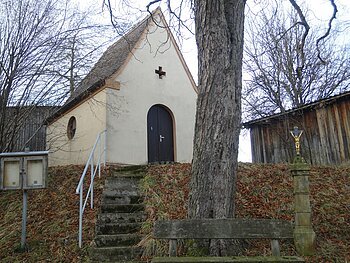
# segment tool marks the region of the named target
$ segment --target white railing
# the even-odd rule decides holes
[[[83,214],[90,195],[90,205],[93,209],[93,191],[94,179],[97,172],[99,177],[101,176],[101,162],[105,167],[106,163],[106,130],[105,130],[99,133],[97,137],[94,145],[91,151],[83,172],[78,185],[76,189],[76,194],[80,194],[79,213],[79,235],[78,233],[79,241],[79,247],[82,248],[82,238],[83,218]],[[84,200],[84,195],[83,191],[84,181],[85,176],[90,169],[91,178],[89,187]],[[95,156],[97,150],[98,156]]]

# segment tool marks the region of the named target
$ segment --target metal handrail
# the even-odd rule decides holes
[[[79,211],[79,232],[78,236],[79,240],[79,247],[82,248],[82,236],[83,218],[83,214],[90,195],[90,202],[91,210],[93,207],[93,189],[94,179],[98,170],[99,179],[101,175],[101,160],[103,156],[103,165],[106,166],[106,129],[105,131],[100,132],[97,137],[94,145],[91,151],[83,172],[76,189],[76,194],[80,194]],[[89,169],[90,166],[91,176],[90,185],[85,197],[85,200],[83,200],[83,184],[85,176]],[[94,164],[94,158],[95,152],[98,147],[99,153],[98,158],[96,164]],[[104,134],[104,141],[102,141],[102,137]]]

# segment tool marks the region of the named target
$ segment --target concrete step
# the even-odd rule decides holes
[[[134,246],[138,244],[141,240],[142,236],[138,234],[117,234],[115,235],[97,235],[94,240],[97,247],[103,247],[122,246]]]
[[[102,194],[105,196],[138,196],[140,195],[140,191],[136,188],[131,188],[117,189],[105,187]]]
[[[103,193],[102,198],[102,203],[105,204],[139,204],[143,202],[143,197],[139,195],[134,196],[118,195],[104,195]]]
[[[145,177],[145,173],[137,173],[121,172],[123,173],[119,172],[114,172],[110,178],[128,178],[133,179],[138,181],[144,178]]]
[[[127,165],[129,166],[120,167],[116,167],[112,168],[113,173],[114,172],[123,173],[131,173],[135,174],[140,173],[145,173],[147,168],[147,166],[145,165]]]
[[[145,212],[141,211],[137,211],[139,212],[127,213],[105,213],[99,214],[97,220],[97,224],[110,223],[118,223],[116,222],[123,223],[129,223],[142,222],[146,220],[146,216]]]
[[[144,204],[103,204],[102,202],[101,208],[101,212],[104,213],[129,213],[141,211],[144,211]]]
[[[127,184],[131,185],[135,186],[134,185],[138,186],[140,182],[140,176],[134,176],[126,174],[124,175],[125,174],[119,176],[115,175],[116,176],[107,177],[105,181],[106,181],[107,185],[112,184],[116,184],[122,186],[126,186]]]
[[[139,232],[143,223],[136,223],[109,223],[96,225],[96,234],[99,235],[106,235],[125,234],[130,234]]]
[[[94,247],[90,249],[90,257],[93,261],[104,262],[126,262],[136,260],[139,258],[142,252],[142,249],[138,247],[131,247],[125,246],[127,247]]]

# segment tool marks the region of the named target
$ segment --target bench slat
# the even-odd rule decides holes
[[[190,220],[158,221],[155,223],[154,232],[154,238],[161,239],[259,239],[263,238],[270,239],[293,239],[293,226],[291,221],[270,219],[192,219]]]
[[[260,262],[296,262],[301,263],[306,262],[302,258],[294,256],[268,257],[263,256],[251,257],[238,256],[236,257],[157,257],[153,258],[152,263],[196,263],[201,262],[216,263],[220,263],[224,262],[229,263],[237,263]]]

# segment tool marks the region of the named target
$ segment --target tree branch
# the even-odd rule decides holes
[[[149,2],[146,7],[148,12],[151,14],[150,7],[150,6],[154,4],[163,1],[161,0],[156,0]]]
[[[332,16],[329,20],[328,24],[328,28],[325,34],[319,38],[318,38],[316,42],[316,46],[318,53],[318,55],[317,55],[321,62],[325,64],[326,62],[326,61],[322,59],[320,52],[319,45],[320,41],[321,41],[327,37],[330,33],[330,31],[332,27],[332,23],[335,18],[336,20],[336,14],[338,11],[337,7],[334,0],[330,0],[331,4],[333,8],[333,12]]]
[[[303,25],[305,30],[305,31],[302,37],[301,46],[300,44],[299,49],[301,52],[301,62],[300,66],[298,66],[297,70],[297,74],[301,74],[302,71],[304,67],[305,56],[304,49],[305,44],[307,35],[308,35],[310,28],[310,27],[300,7],[296,2],[295,0],[289,0],[289,1],[297,12],[299,17],[301,21],[299,24]]]

